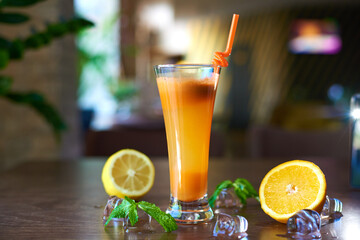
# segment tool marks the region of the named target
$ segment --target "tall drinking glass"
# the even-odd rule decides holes
[[[220,68],[212,65],[157,65],[154,68],[163,111],[164,120],[166,129],[169,162],[171,191],[170,202],[167,212],[171,214],[178,223],[187,224],[192,224],[204,222],[213,218],[213,213],[208,204],[207,193],[207,185],[210,136],[214,104],[220,70]]]

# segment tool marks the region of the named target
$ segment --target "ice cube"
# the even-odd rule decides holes
[[[107,203],[104,209],[103,218],[104,221],[106,221],[113,210],[115,208],[122,203],[123,199],[119,198],[115,196],[109,196]],[[120,218],[113,218],[112,221],[124,221],[124,219]]]
[[[125,219],[124,229],[126,233],[152,233],[154,229],[154,228],[152,225],[152,217],[142,210],[139,209],[138,212],[138,221],[132,226],[128,215]]]
[[[233,189],[231,188],[229,189],[223,189],[218,196],[215,201],[213,211],[216,213],[226,213],[231,215],[233,214],[237,214],[242,206],[243,206],[240,202]]]
[[[320,231],[321,225],[321,220],[320,216],[317,212],[312,210],[304,209],[305,210],[301,210],[294,215],[288,219],[287,226],[287,237],[290,238],[315,239],[321,239],[321,235]]]
[[[339,200],[335,198],[332,198],[328,196],[326,196],[326,200],[320,215],[321,216],[322,224],[323,225],[324,225],[332,221],[340,218],[343,216],[342,213],[342,202]]]
[[[219,213],[216,217],[216,222],[213,231],[213,236],[220,237],[218,238],[223,238],[240,239],[247,236],[246,232],[248,228],[248,224],[247,219],[243,217],[238,215],[233,216],[223,213]]]

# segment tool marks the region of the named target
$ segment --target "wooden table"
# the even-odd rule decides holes
[[[103,209],[107,199],[100,178],[104,159],[90,159],[74,162],[30,162],[22,165],[13,170],[0,174],[0,239],[213,239],[210,231],[203,226],[191,226],[181,227],[176,231],[171,233],[135,234],[126,234],[119,228],[103,228],[102,219]],[[323,170],[327,178],[329,196],[339,198],[344,204],[343,211],[344,217],[338,222],[326,225],[321,230],[323,239],[333,239],[334,234],[340,239],[358,239],[360,235],[360,192],[349,188],[348,179],[348,163],[326,159],[309,159],[318,164]],[[233,161],[222,159],[211,159],[209,170],[209,192],[212,193],[217,184],[222,180],[240,177],[247,178],[257,189],[266,172],[284,160],[274,160],[262,159],[254,160],[240,159]],[[276,235],[285,233],[287,226],[276,222],[262,212],[259,204],[255,201],[250,201],[247,207],[240,212],[247,218],[249,223],[248,235],[247,239],[285,239]],[[150,192],[142,199],[157,204],[164,210],[167,206],[169,198],[169,187],[168,164],[166,159],[153,159],[156,170],[156,176],[154,186]]]

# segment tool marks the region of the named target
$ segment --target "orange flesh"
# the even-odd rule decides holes
[[[157,82],[163,110],[168,145],[170,176],[171,194],[177,199],[188,202],[197,200],[203,197],[207,191],[207,177],[210,134],[214,103],[218,78],[216,73],[212,79],[206,78],[202,80],[197,80],[185,78],[157,78]]]
[[[320,213],[326,198],[326,181],[325,176],[321,169],[312,162],[301,160],[293,160],[280,164],[269,171],[264,178],[261,183],[259,191],[259,195],[262,209],[271,217],[279,222],[286,223],[289,217],[290,217],[298,211],[302,209],[309,209],[314,210]]]
[[[293,212],[299,209],[303,209],[308,208],[310,204],[314,202],[318,194],[319,184],[318,179],[315,173],[309,168],[294,166],[293,167],[280,170],[279,172],[273,174],[268,180],[268,182],[277,182],[276,189],[268,187],[264,189],[264,195],[267,196],[266,201],[267,206],[272,209],[279,214],[285,214]],[[304,176],[304,178],[295,178],[291,176]]]

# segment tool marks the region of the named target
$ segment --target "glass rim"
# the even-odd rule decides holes
[[[218,66],[211,64],[161,64],[157,65],[154,65],[154,68],[185,68],[194,69],[202,67],[207,68],[214,68],[216,67],[221,68],[221,66],[219,64]]]

